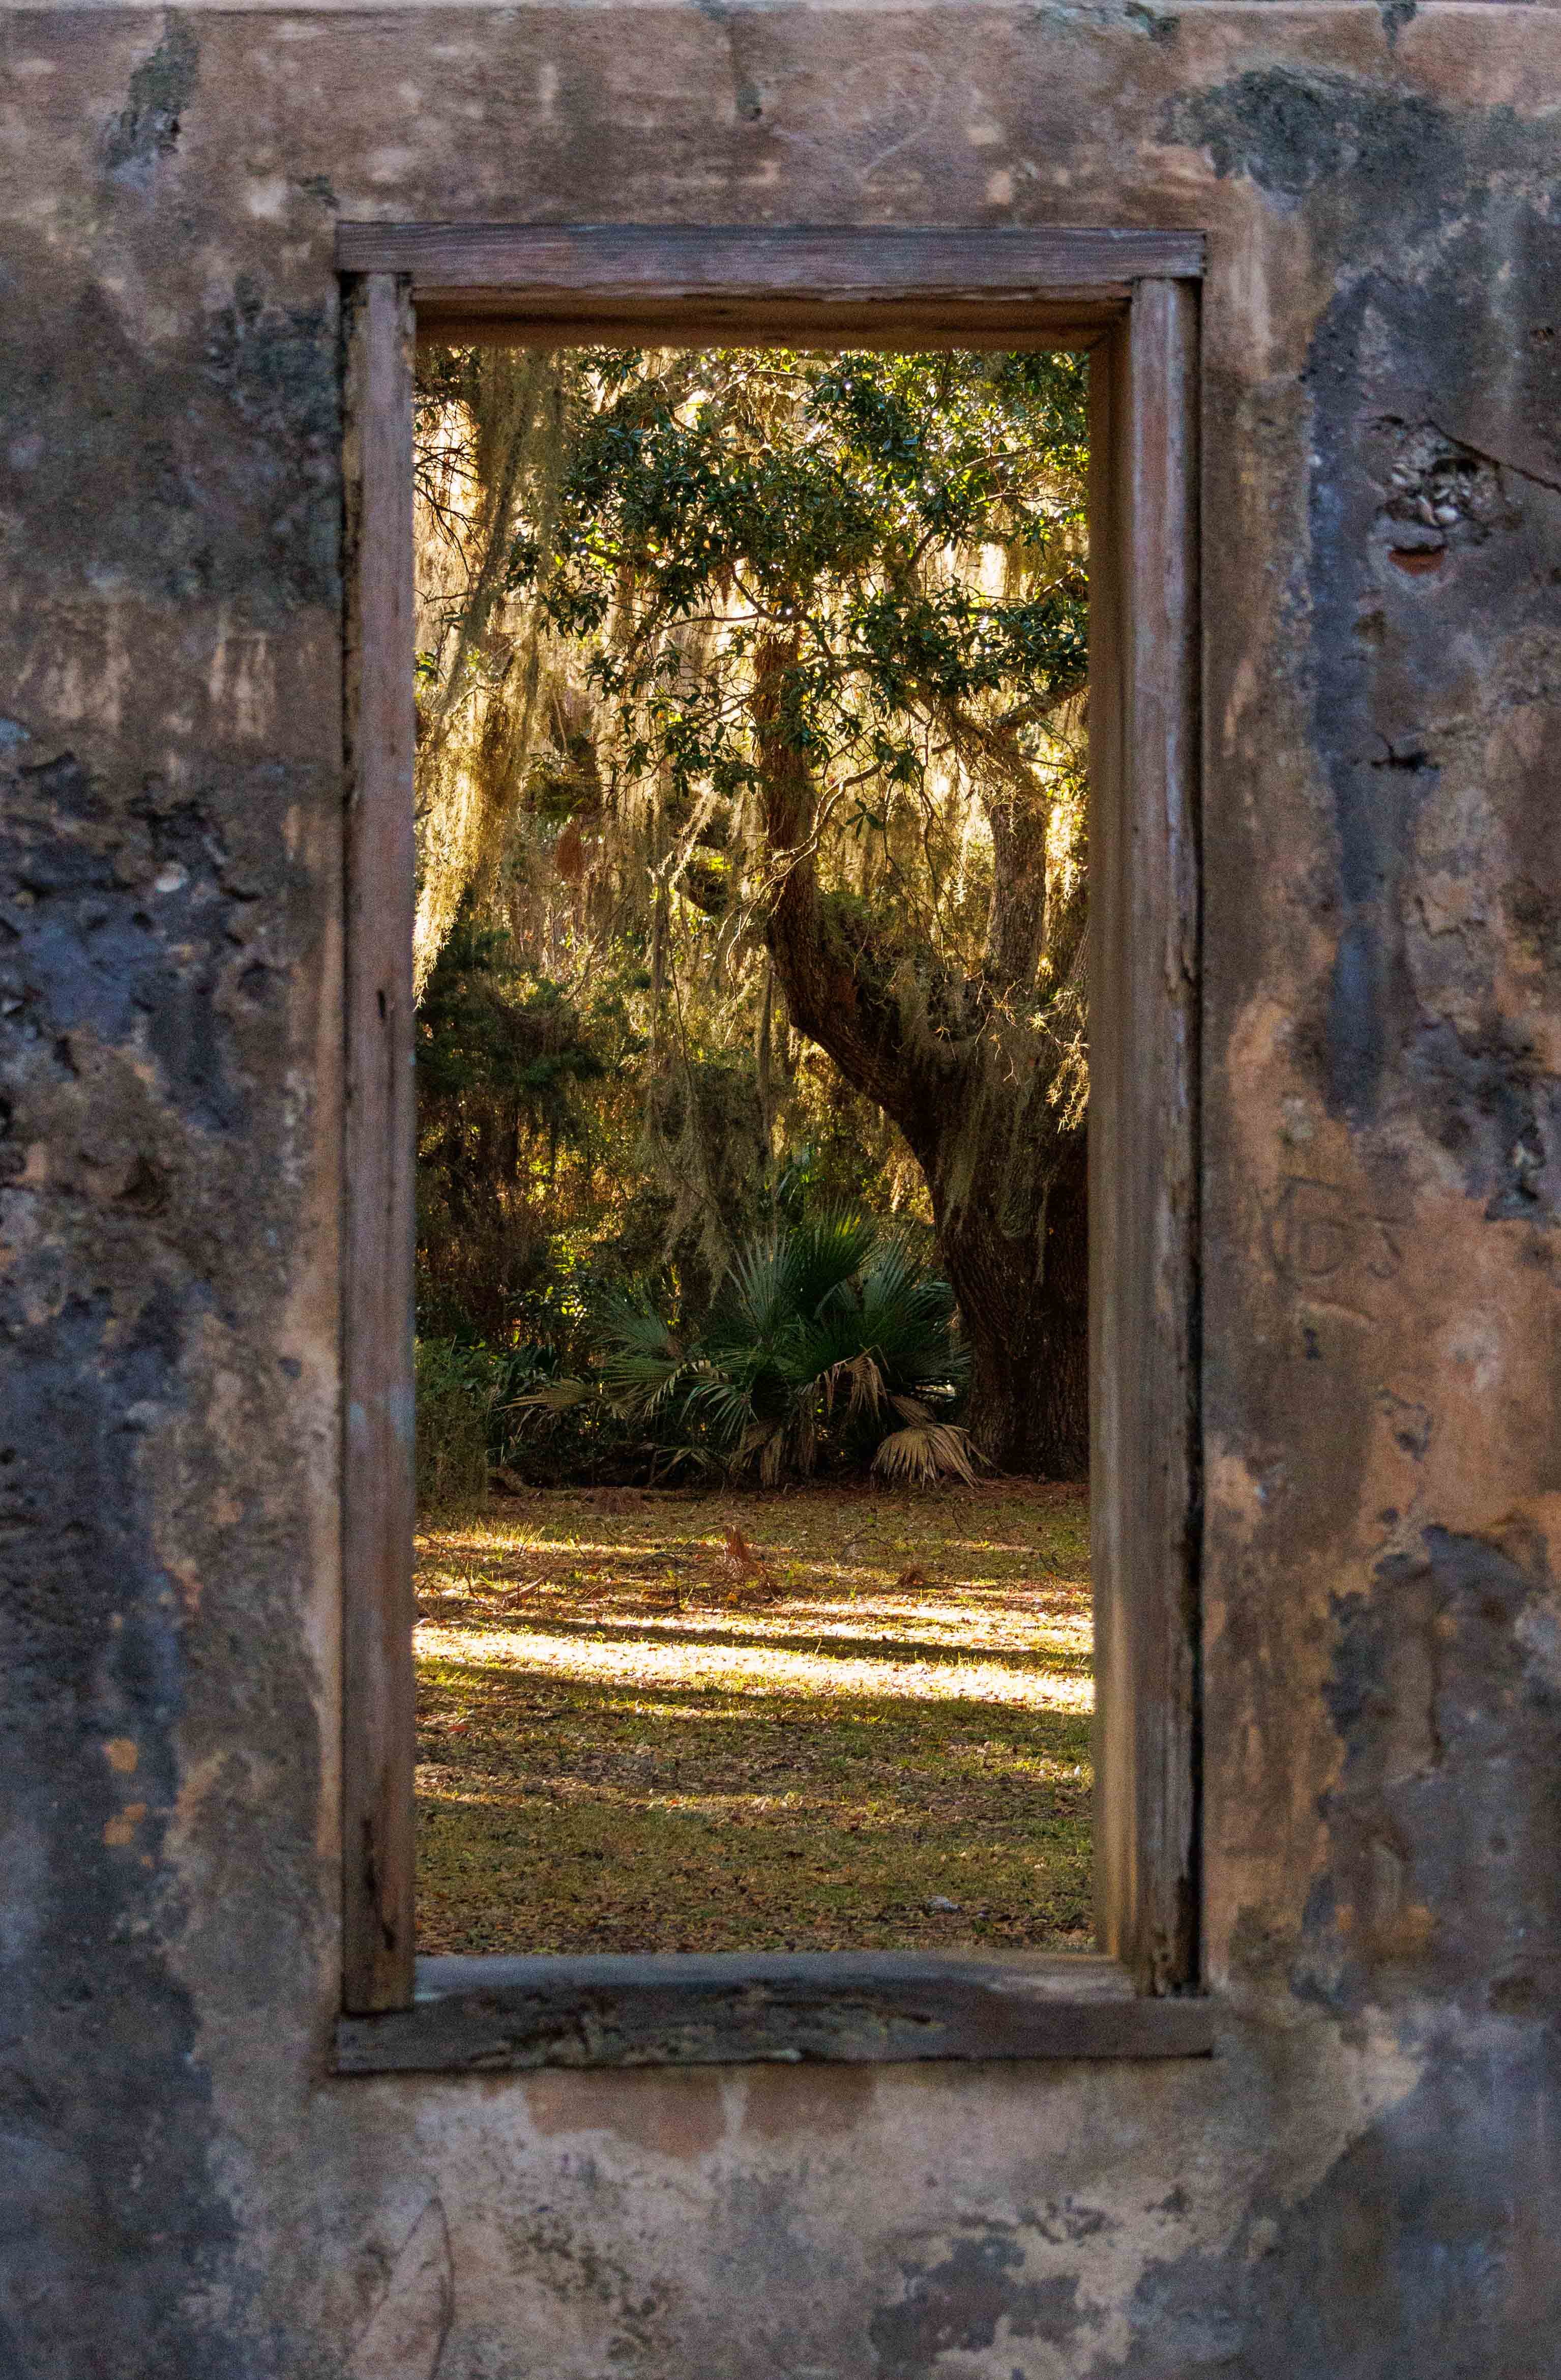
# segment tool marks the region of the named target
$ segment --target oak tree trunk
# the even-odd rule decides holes
[[[1039,1151],[1031,1228],[1011,1235],[968,1208],[940,1220],[939,1236],[945,1267],[956,1294],[972,1357],[970,1427],[984,1454],[1001,1470],[1055,1478],[1081,1477],[1088,1466],[1087,1196],[1084,1136],[1081,1130],[1059,1148]],[[994,1148],[984,1154],[993,1167],[1006,1152]]]
[[[1047,1095],[1052,1063],[1046,1037],[1026,1030],[976,987],[876,944],[851,906],[819,890],[809,838],[817,796],[805,759],[789,736],[780,704],[787,649],[778,640],[758,657],[754,709],[776,887],[767,924],[768,945],[794,1024],[831,1057],[850,1084],[876,1100],[901,1128],[927,1182],[943,1259],[973,1355],[969,1427],[981,1451],[997,1468],[1059,1478],[1083,1475],[1088,1461],[1086,1160],[1083,1123],[1063,1126]]]

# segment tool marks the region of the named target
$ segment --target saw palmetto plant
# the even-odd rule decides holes
[[[602,1316],[598,1374],[602,1390],[621,1412],[670,1424],[690,1448],[757,1475],[765,1485],[811,1475],[830,1457],[869,1457],[879,1473],[907,1481],[974,1475],[969,1435],[950,1416],[969,1367],[955,1323],[953,1294],[904,1232],[862,1214],[839,1208],[757,1234],[742,1248],[697,1334],[684,1339],[647,1305],[613,1305]]]

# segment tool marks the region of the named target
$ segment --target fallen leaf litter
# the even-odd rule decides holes
[[[1083,1946],[1089,1940],[1090,1626],[1086,1496],[1077,1488],[1002,1480],[979,1490],[917,1494],[817,1487],[780,1496],[547,1490],[430,1521],[418,1543],[418,1946],[426,1951]]]

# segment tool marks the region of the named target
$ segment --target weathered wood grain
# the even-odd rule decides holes
[[[662,310],[682,301],[803,301],[865,306],[878,315],[909,299],[979,308],[1019,297],[1045,308],[1122,302],[1139,277],[1199,277],[1204,266],[1204,237],[1197,231],[1119,228],[786,228],[346,223],[336,226],[337,262],[344,272],[407,273],[417,304],[484,312],[491,304],[522,312],[558,307],[585,315],[636,303]]]
[[[562,346],[615,342],[700,347],[729,344],[914,351],[945,347],[1007,351],[1016,348],[1088,350],[1124,310],[1130,292],[1126,284],[1116,297],[1035,298],[971,295],[966,300],[885,299],[879,302],[696,296],[653,300],[607,295],[591,303],[531,295],[522,302],[504,291],[466,291],[457,298],[430,297],[417,303],[419,346]]]
[[[1091,625],[1091,1255],[1093,1566],[1096,1645],[1096,1937],[1151,1992],[1192,1983],[1197,1974],[1197,1445],[1198,1054],[1196,292],[1185,283],[1144,281],[1135,290],[1130,318],[1095,361],[1091,532],[1095,565]]]
[[[411,322],[405,282],[377,272],[350,293],[347,316],[347,613],[346,1084],[344,1242],[344,2000],[350,2010],[405,2007],[411,1998],[414,1952],[412,1573],[414,1471],[412,1270],[414,1220],[412,982],[414,686]]]
[[[894,2062],[957,2058],[1151,2058],[1208,2055],[1215,2042],[1212,2011],[1204,2001],[1140,1998],[1114,1962],[1087,1957],[1028,1960],[886,1953],[436,1960],[419,1961],[416,2006],[400,2013],[344,2019],[338,2028],[337,2071],[352,2073],[417,2070],[523,2070],[544,2067],[684,2066],[740,2062]]]

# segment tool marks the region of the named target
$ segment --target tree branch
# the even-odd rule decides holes
[[[838,905],[825,902],[818,888],[815,833],[817,791],[808,762],[787,736],[783,716],[785,677],[798,641],[794,631],[782,638],[766,638],[756,654],[753,708],[768,842],[778,870],[764,933],[795,1026],[831,1057],[850,1083],[873,1099],[897,1123],[918,1155],[927,1147],[934,1122],[928,1104],[948,1097],[947,1077],[959,1065],[954,1045],[947,1045],[947,1062],[928,1066],[929,1050],[913,1043],[892,979],[890,957],[865,929],[851,943],[842,932]]]

